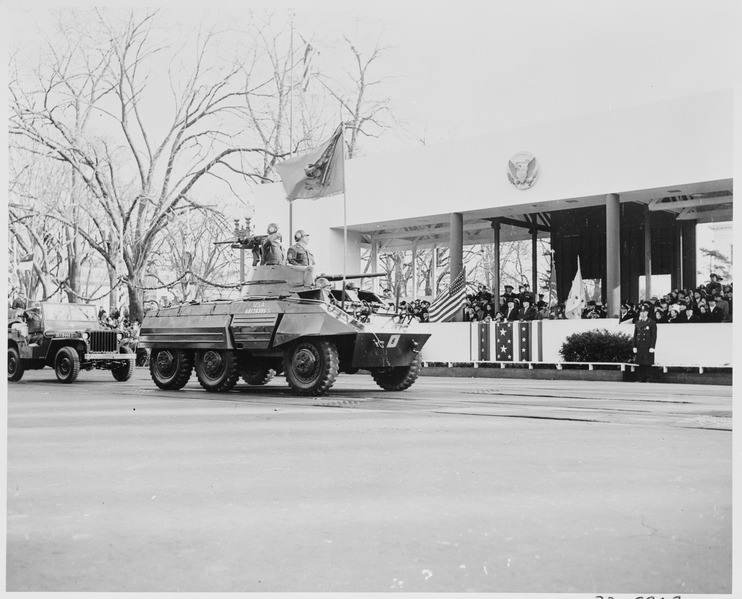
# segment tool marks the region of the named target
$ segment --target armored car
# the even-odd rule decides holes
[[[430,335],[410,330],[409,320],[378,303],[361,300],[350,290],[332,293],[326,282],[340,277],[315,276],[314,268],[287,265],[255,266],[238,299],[184,304],[160,309],[146,315],[142,323],[139,345],[150,349],[150,373],[155,384],[162,389],[175,390],[186,386],[194,369],[200,386],[209,391],[224,392],[233,389],[241,377],[248,385],[265,385],[274,375],[283,373],[290,388],[298,395],[323,395],[332,387],[339,373],[355,373],[366,370],[383,390],[400,391],[411,386],[418,377],[420,366],[419,353]]]

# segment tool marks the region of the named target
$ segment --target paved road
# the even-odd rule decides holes
[[[281,377],[262,389],[241,385],[229,394],[208,394],[194,380],[181,392],[160,392],[141,368],[128,383],[115,383],[108,372],[83,372],[75,385],[59,385],[49,370],[27,373],[22,382],[10,386],[8,404],[7,590],[14,591],[338,591],[660,593],[731,593],[732,554],[732,482],[731,387],[424,377],[404,393],[383,393],[366,375],[342,376],[325,398],[293,398]]]

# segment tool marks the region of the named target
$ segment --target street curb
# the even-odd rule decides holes
[[[543,368],[527,368],[510,366],[505,368],[476,366],[472,363],[456,363],[450,367],[443,365],[424,365],[420,370],[420,376],[471,378],[502,378],[540,380],[576,380],[595,381],[636,382],[637,374],[628,370],[624,371],[613,369],[556,369],[556,365],[549,365]],[[664,372],[661,368],[655,367],[650,374],[648,382],[681,384],[732,385],[733,377],[731,367],[707,369],[699,373],[697,369],[685,369],[677,367]]]

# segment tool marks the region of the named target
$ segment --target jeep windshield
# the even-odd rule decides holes
[[[76,327],[89,328],[97,323],[97,315],[95,306],[86,304],[41,304],[45,328],[63,328],[67,329]]]

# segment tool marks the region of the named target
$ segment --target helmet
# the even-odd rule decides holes
[[[279,227],[276,223],[271,223],[268,225],[267,232],[269,234],[273,234],[277,232]]]
[[[308,235],[305,231],[300,229],[295,232],[294,237],[295,241],[299,241]]]

